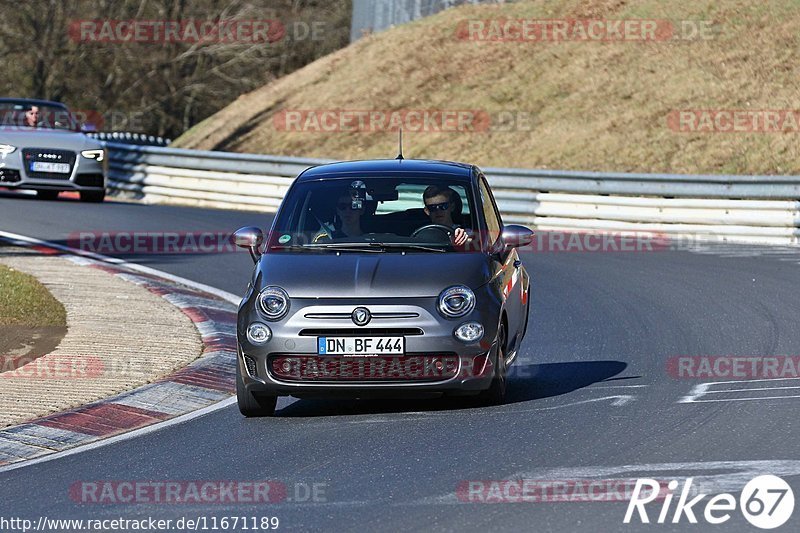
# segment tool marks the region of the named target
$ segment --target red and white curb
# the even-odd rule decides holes
[[[230,398],[235,391],[236,325],[236,306],[229,295],[221,295],[219,291],[190,282],[195,288],[180,283],[181,279],[159,273],[151,269],[100,256],[92,257],[60,246],[1,232],[0,238],[14,245],[28,247],[49,255],[62,254],[64,258],[86,267],[99,269],[141,286],[165,299],[188,316],[200,333],[203,347],[201,356],[185,367],[153,383],[89,404],[0,430],[0,470],[16,467],[19,463],[84,446],[134,430],[203,412]]]

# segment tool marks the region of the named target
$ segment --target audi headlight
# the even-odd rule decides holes
[[[441,314],[447,318],[455,318],[464,316],[473,310],[475,306],[475,296],[472,290],[465,286],[459,286],[448,287],[440,294],[438,302],[438,309]]]
[[[81,152],[82,156],[88,159],[93,159],[99,162],[103,162],[105,155],[104,149],[92,149],[90,150],[85,150]]]
[[[266,319],[275,321],[280,319],[285,316],[289,309],[289,298],[286,292],[279,287],[273,286],[268,286],[261,291],[257,299],[258,307],[260,311]]]
[[[6,144],[0,144],[0,155],[4,156],[12,153],[18,149],[14,146]]]

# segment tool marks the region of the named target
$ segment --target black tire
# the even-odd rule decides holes
[[[60,191],[48,190],[37,190],[36,192],[37,198],[41,200],[52,201],[57,199]]]
[[[507,383],[506,350],[507,337],[505,324],[501,324],[497,337],[496,360],[493,378],[490,387],[479,394],[478,399],[480,405],[500,405],[504,403],[506,398]]]
[[[80,199],[82,202],[97,203],[103,202],[106,194],[105,190],[100,191],[80,191]]]
[[[246,417],[262,417],[273,416],[275,412],[277,401],[277,396],[255,396],[251,393],[247,391],[244,385],[241,373],[240,363],[237,360],[236,367],[236,381],[237,403],[241,414]]]

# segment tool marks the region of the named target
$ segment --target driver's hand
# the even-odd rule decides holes
[[[466,231],[462,228],[456,228],[454,232],[453,239],[453,243],[457,246],[461,246],[466,243],[468,239],[468,235]]]

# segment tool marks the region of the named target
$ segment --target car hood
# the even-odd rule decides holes
[[[279,253],[266,253],[260,260],[258,274],[261,278],[260,286],[276,285],[284,288],[291,297],[305,298],[326,297],[436,297],[443,289],[460,283],[474,289],[484,284],[490,279],[487,257],[481,253],[364,253],[301,253]]]
[[[61,149],[78,151],[88,149],[101,148],[102,144],[98,141],[88,137],[82,133],[63,130],[57,130],[11,127],[0,127],[0,143],[13,145],[22,148],[28,147]]]

